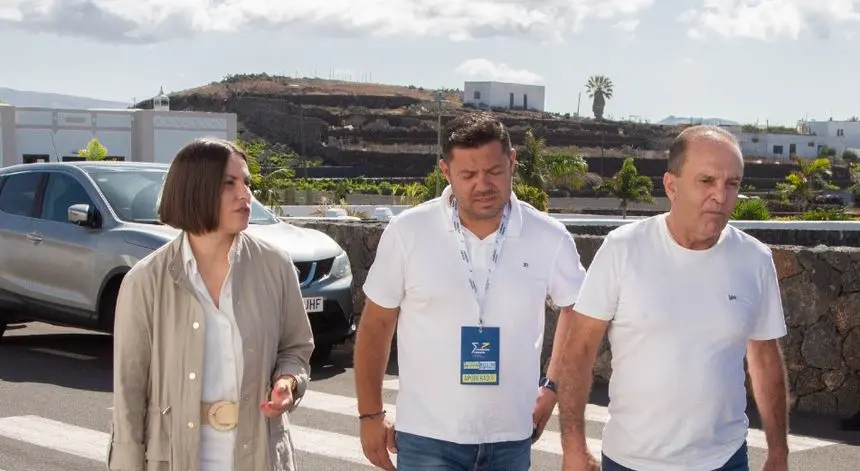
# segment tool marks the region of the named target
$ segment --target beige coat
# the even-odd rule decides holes
[[[204,311],[196,298],[182,261],[181,235],[136,264],[124,278],[117,303],[114,337],[114,409],[107,460],[109,469],[131,471],[198,471],[199,430],[201,426],[201,380],[189,378],[190,373],[203,371],[204,336]],[[275,379],[284,374],[294,374],[299,380],[295,408],[306,389],[309,376],[309,358],[314,347],[312,333],[291,259],[284,251],[243,232],[236,240],[237,255],[232,269],[234,304],[244,351],[244,367],[235,453],[235,471],[292,471],[296,468],[287,412],[277,419],[267,419],[258,407],[267,399]]]

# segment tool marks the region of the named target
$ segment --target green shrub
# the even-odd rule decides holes
[[[744,199],[738,201],[730,217],[732,220],[770,220],[770,213],[767,204],[762,199]]]
[[[549,198],[548,194],[539,188],[523,184],[516,184],[514,187],[514,192],[517,198],[532,205],[537,209],[544,212],[548,211],[549,203]]]
[[[797,217],[796,220],[811,221],[847,220],[852,220],[851,215],[845,213],[844,208],[840,208],[838,209],[813,209],[805,212]]]

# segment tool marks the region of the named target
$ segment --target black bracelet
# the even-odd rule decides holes
[[[367,414],[359,415],[359,420],[376,417],[376,416],[380,415],[384,415],[387,411],[383,410],[382,411],[370,414]]]

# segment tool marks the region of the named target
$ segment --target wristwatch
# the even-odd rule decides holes
[[[546,377],[542,377],[539,382],[539,388],[545,388],[550,390],[556,394],[558,394],[558,388],[557,383]]]

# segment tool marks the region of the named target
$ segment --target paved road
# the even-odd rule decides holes
[[[102,469],[111,405],[111,337],[70,329],[33,324],[27,327],[10,330],[0,344],[0,471],[88,471]],[[335,352],[330,364],[316,368],[309,394],[293,417],[300,467],[303,471],[354,470],[371,470],[362,455],[358,435],[350,358],[345,352]],[[792,469],[807,471],[857,470],[860,462],[860,438],[854,433],[854,444],[841,443],[850,438],[847,433],[838,431],[834,421],[793,418],[794,433],[814,436],[792,436]],[[548,425],[548,431],[535,447],[533,459],[535,471],[559,470],[560,448],[556,418]],[[600,392],[596,392],[589,408],[588,434],[593,447],[599,450],[601,430],[606,413]],[[753,469],[758,469],[764,454],[762,433],[754,428],[751,432]],[[391,375],[386,379],[385,402],[392,405],[396,400],[397,376]],[[394,406],[387,406],[388,411],[394,412]]]

